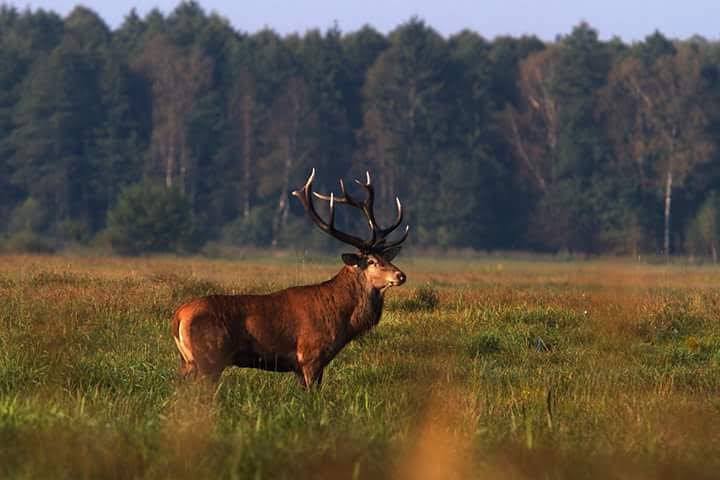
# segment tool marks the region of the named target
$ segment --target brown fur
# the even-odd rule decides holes
[[[172,332],[181,355],[180,373],[185,376],[197,374],[216,380],[227,366],[236,366],[282,372],[295,372],[301,384],[308,387],[314,383],[320,384],[324,368],[349,341],[366,332],[378,323],[382,312],[384,291],[390,286],[402,284],[405,280],[404,274],[379,255],[357,255],[362,260],[356,265],[346,265],[335,277],[320,284],[294,287],[266,295],[213,295],[191,300],[177,309],[172,320]]]

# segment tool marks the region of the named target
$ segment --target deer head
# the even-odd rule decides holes
[[[401,245],[408,236],[409,226],[406,226],[404,233],[396,240],[388,242],[388,236],[399,227],[403,219],[403,210],[400,201],[396,196],[397,216],[395,221],[389,228],[380,228],[375,218],[374,207],[374,189],[372,185],[369,172],[366,173],[366,182],[354,181],[366,190],[367,196],[365,200],[361,201],[350,195],[346,190],[343,180],[339,180],[341,196],[318,194],[311,189],[315,174],[314,168],[302,189],[294,191],[293,195],[299,198],[312,220],[322,231],[344,243],[357,247],[357,253],[346,253],[342,255],[343,262],[349,267],[362,273],[371,287],[382,291],[392,286],[402,285],[406,279],[406,275],[391,262],[401,249]],[[366,240],[336,229],[334,225],[335,204],[341,204],[360,209],[368,221],[371,237]],[[329,221],[323,220],[316,210],[313,201],[313,197],[329,202]]]

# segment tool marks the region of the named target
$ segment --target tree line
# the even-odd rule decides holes
[[[422,20],[413,17],[385,36],[369,26],[346,34],[335,27],[282,36],[269,29],[250,34],[236,30],[224,17],[206,13],[196,2],[184,2],[166,16],[155,9],[142,18],[132,10],[114,31],[89,8],[77,7],[65,18],[47,11],[0,6],[0,238],[7,249],[51,249],[70,244],[111,244],[118,252],[193,251],[208,243],[288,247],[298,242],[320,248],[331,244],[314,232],[289,192],[303,183],[313,166],[318,170],[317,189],[337,191],[336,181],[373,173],[382,220],[393,216],[395,195],[403,200],[414,246],[618,254],[683,253],[716,257],[720,225],[720,43],[697,37],[679,41],[655,32],[641,42],[605,41],[585,22],[549,43],[532,36],[486,38],[469,29],[445,38]],[[360,232],[353,215],[339,215],[338,224]]]

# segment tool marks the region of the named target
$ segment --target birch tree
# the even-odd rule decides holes
[[[662,197],[663,219],[662,252],[667,256],[671,254],[672,208],[673,194],[677,188],[682,188],[689,173],[699,164],[710,160],[713,146],[706,133],[708,121],[702,102],[702,53],[695,45],[679,45],[676,53],[662,56],[648,64],[635,57],[629,57],[615,66],[611,72],[607,95],[610,113],[610,133],[618,156],[634,164],[642,183],[658,190]]]
[[[193,48],[187,53],[172,43],[166,36],[159,34],[148,41],[137,64],[139,69],[146,74],[152,85],[153,105],[153,128],[150,151],[153,162],[161,168],[166,188],[178,187],[185,194],[194,169],[193,159],[187,140],[186,122],[195,104],[199,91],[209,83],[212,70],[212,62],[198,48]]]
[[[521,169],[539,191],[545,193],[557,180],[558,142],[560,125],[559,118],[559,105],[561,100],[554,92],[553,83],[559,58],[559,49],[554,46],[528,56],[519,66],[518,83],[520,94],[520,108],[509,106],[505,113],[507,135],[521,164]]]
[[[315,140],[310,136],[303,133],[312,128],[316,122],[314,106],[309,102],[307,87],[303,79],[297,76],[289,78],[283,91],[274,102],[270,115],[270,127],[268,131],[272,149],[267,163],[275,170],[274,178],[279,182],[278,197],[273,218],[273,235],[272,244],[277,246],[280,235],[288,220],[290,193],[292,184],[293,174],[305,161],[314,150]]]

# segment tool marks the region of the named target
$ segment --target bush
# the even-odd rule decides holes
[[[720,200],[715,192],[711,192],[701,206],[696,216],[689,224],[686,234],[686,249],[690,254],[700,256],[710,256],[716,263],[718,259],[718,255],[720,232],[720,211],[719,204]]]
[[[401,308],[405,310],[414,311],[433,311],[440,305],[440,299],[438,291],[431,284],[427,284],[415,289],[411,297],[405,300],[401,304]]]
[[[260,246],[266,246],[270,245],[272,238],[272,209],[268,207],[260,206],[252,209],[247,217],[240,217],[228,224],[223,229],[222,236],[224,243],[237,246],[245,246],[249,245]]]
[[[502,351],[502,343],[498,335],[491,333],[486,333],[470,339],[470,351],[473,356],[496,353]]]
[[[125,188],[119,195],[116,204],[108,213],[108,224],[107,233],[113,249],[119,253],[130,254],[137,254],[145,252],[166,252],[186,250],[191,248],[190,244],[193,237],[191,206],[183,194],[176,189],[170,189],[145,182]]]
[[[7,231],[11,233],[20,233],[27,237],[28,232],[40,232],[46,230],[48,225],[48,211],[43,207],[39,201],[32,197],[28,197],[25,201],[18,205],[13,211],[10,217],[7,227]]]
[[[21,231],[11,235],[4,243],[4,250],[11,252],[36,253],[52,253],[56,250],[49,241],[36,233],[29,231]]]
[[[56,225],[57,236],[65,242],[86,243],[91,239],[91,232],[89,227],[85,222],[74,220],[65,220]]]

